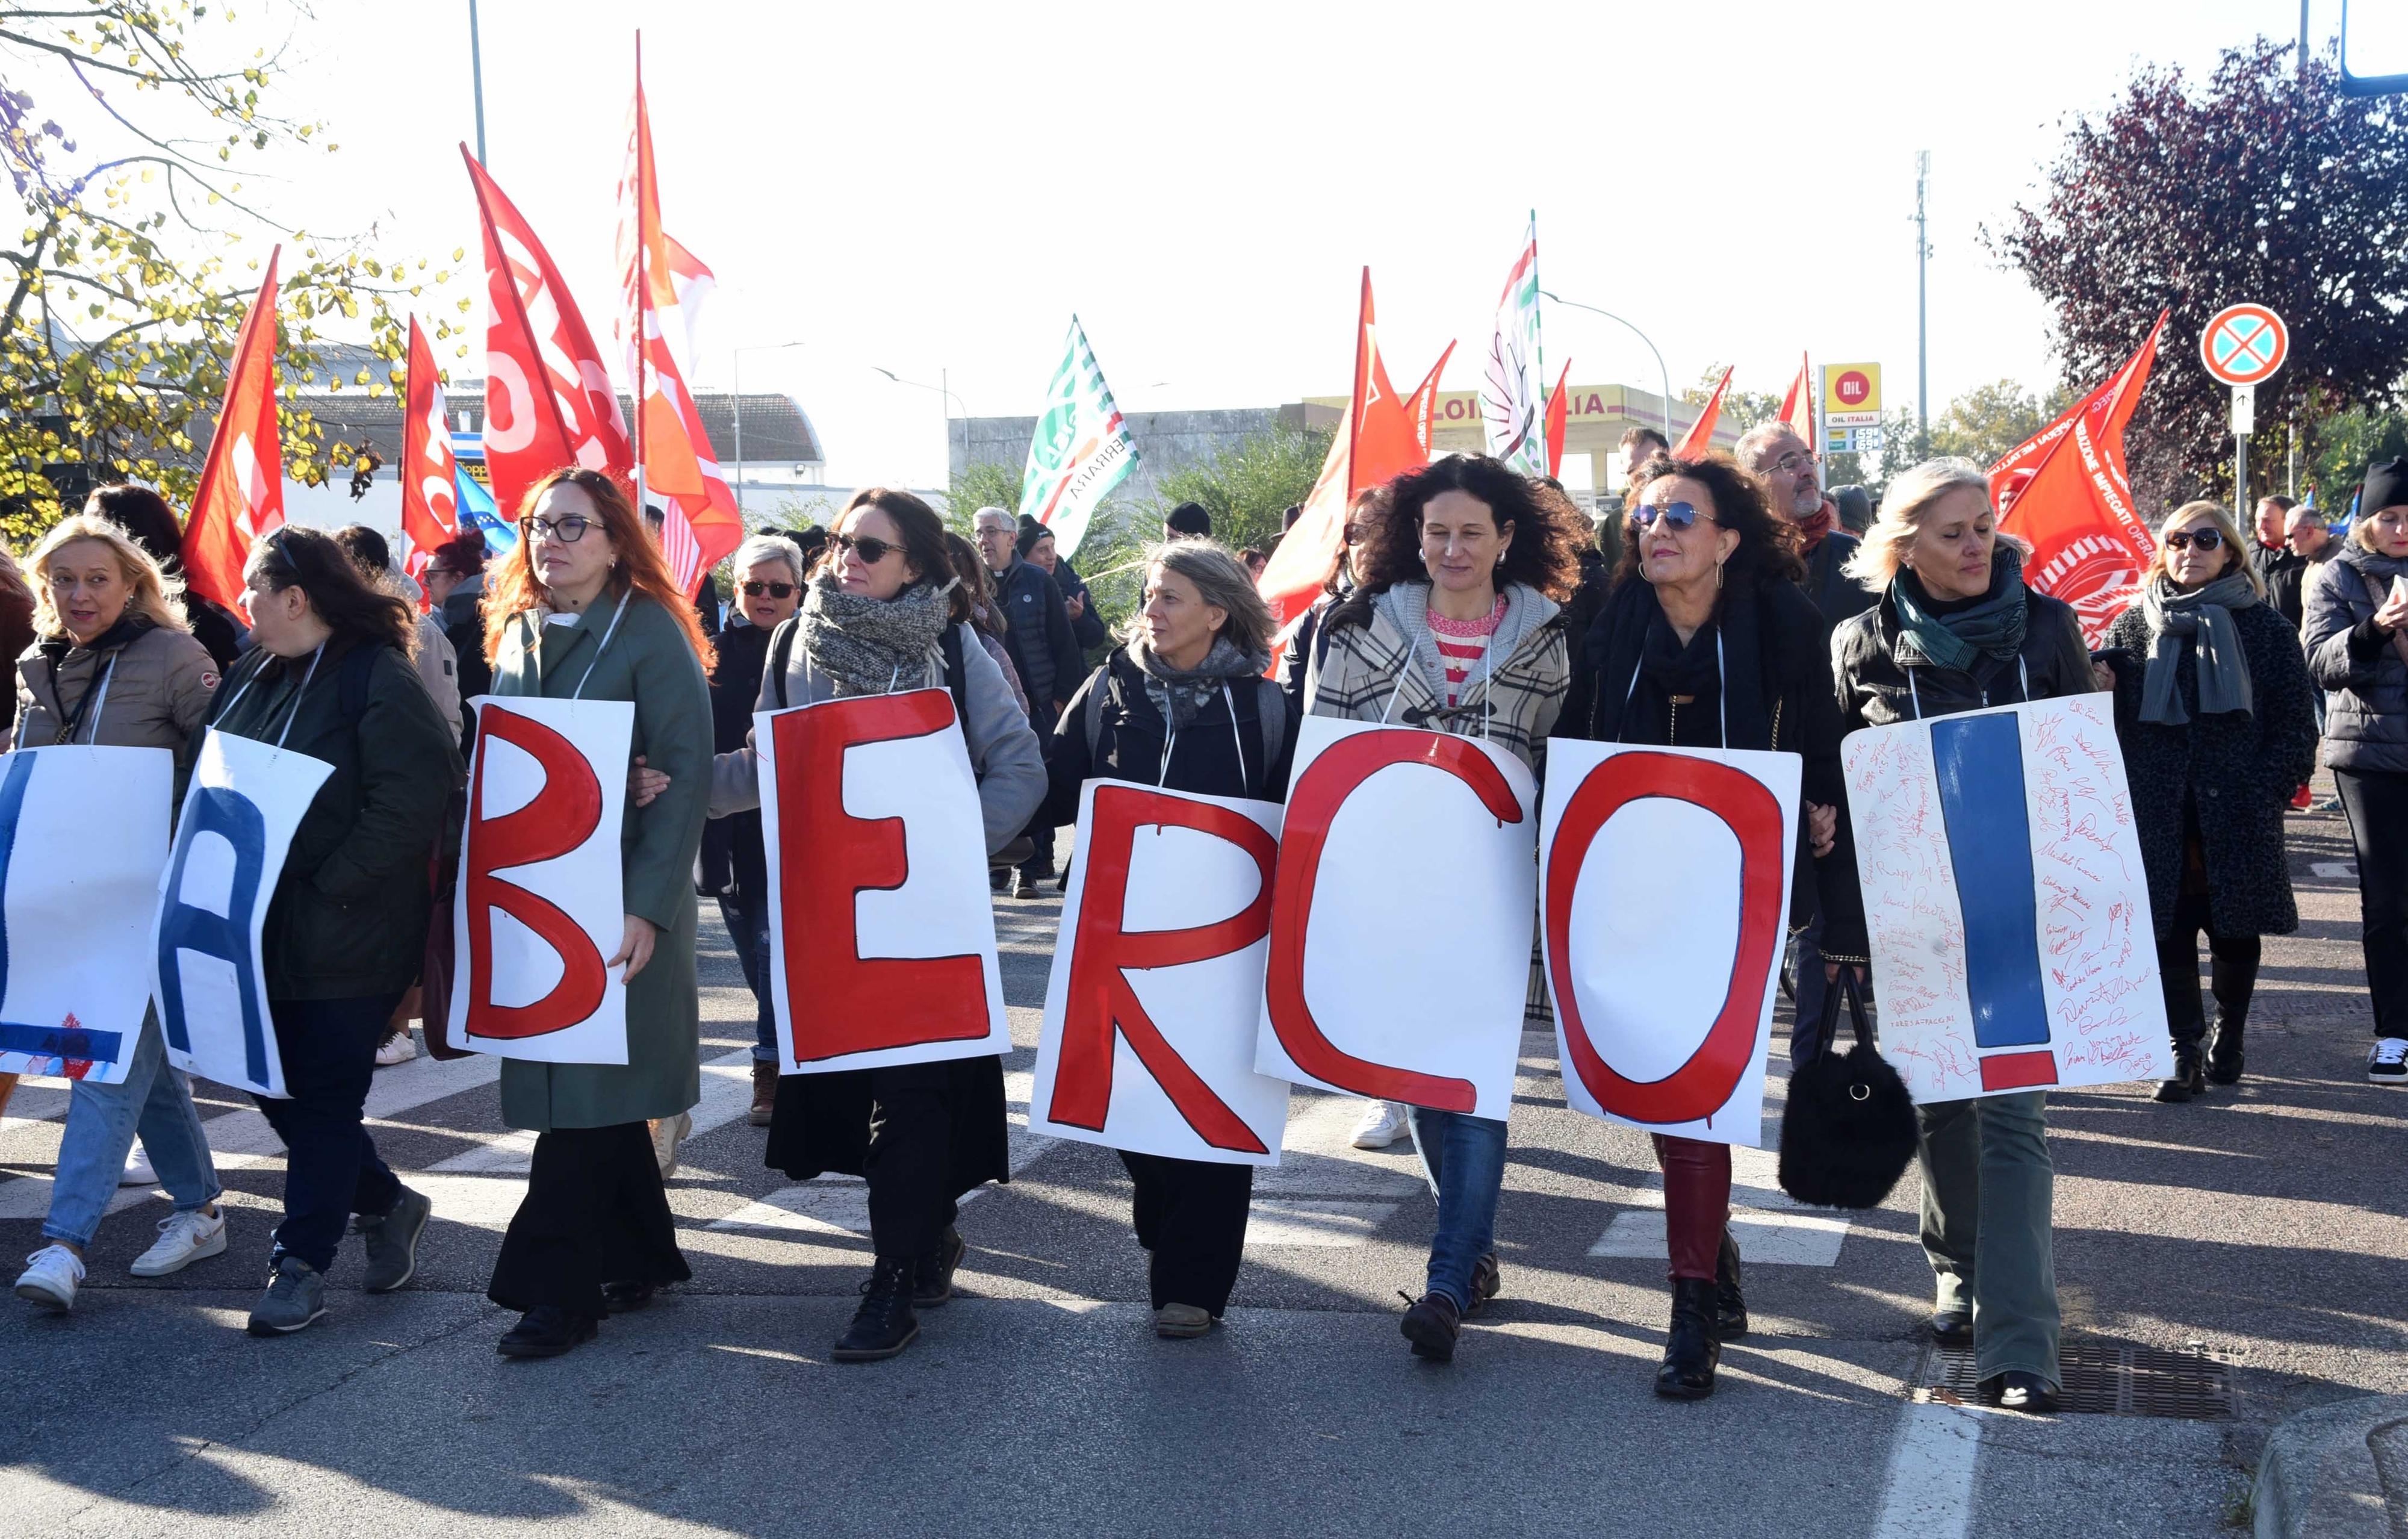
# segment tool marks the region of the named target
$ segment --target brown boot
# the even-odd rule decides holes
[[[752,1064],[752,1096],[749,1117],[750,1126],[767,1127],[772,1121],[780,1075],[780,1067],[777,1063],[755,1059]]]

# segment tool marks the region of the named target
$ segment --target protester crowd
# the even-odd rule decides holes
[[[966,540],[920,497],[883,487],[855,493],[829,530],[757,534],[732,556],[733,612],[706,628],[624,489],[601,472],[562,468],[532,489],[508,553],[492,558],[473,532],[431,552],[414,583],[374,531],[278,528],[251,550],[244,618],[182,592],[175,513],[146,489],[107,486],[0,576],[0,642],[18,648],[13,743],[144,745],[173,754],[178,804],[206,730],[291,747],[334,767],[302,818],[265,918],[266,990],[289,1096],[258,1100],[287,1149],[284,1200],[251,1332],[286,1334],[321,1319],[347,1227],[364,1241],[366,1291],[405,1287],[433,1208],[381,1161],[362,1115],[375,1067],[402,1060],[449,943],[428,918],[457,829],[480,696],[627,701],[635,713],[623,861],[626,1063],[503,1063],[503,1117],[535,1135],[528,1187],[496,1259],[488,1295],[519,1315],[499,1351],[552,1357],[687,1276],[664,1188],[699,1095],[698,896],[712,898],[757,1003],[751,1111],[776,1170],[865,1178],[875,1261],[837,1359],[892,1358],[953,1293],[963,1194],[1009,1174],[1000,1057],[823,1073],[780,1073],[755,712],[925,687],[953,696],[998,897],[1023,899],[1068,871],[1054,841],[1094,781],[1280,801],[1304,716],[1404,725],[1482,740],[1544,776],[1549,739],[1796,755],[1803,785],[1789,922],[1794,1057],[1817,1057],[1827,989],[1876,988],[1839,755],[1852,731],[2018,702],[2105,692],[2123,750],[2156,932],[2174,1069],[2155,1096],[2178,1102],[2239,1082],[2262,939],[2297,928],[2284,827],[2322,755],[2357,848],[2375,1085],[2408,1085],[2408,460],[2372,465],[2347,530],[2271,497],[2246,530],[2208,501],[2168,512],[2136,598],[2092,650],[2069,606],[2032,590],[1975,466],[1936,459],[1895,478],[1877,507],[1825,494],[1813,448],[1772,423],[1722,454],[1685,458],[1635,428],[1621,515],[1592,530],[1561,488],[1484,457],[1446,457],[1354,497],[1322,598],[1282,638],[1254,584],[1261,556],[1216,544],[1206,511],[1183,504],[1144,556],[1143,607],[1114,630],[1045,526],[982,508]],[[2060,1393],[2046,1094],[2037,1089],[1917,1107],[1933,1337],[1972,1349],[1985,1393],[2010,1409],[2048,1410]],[[74,1084],[44,1238],[15,1287],[36,1306],[71,1309],[93,1238],[132,1158],[174,1204],[134,1274],[160,1276],[228,1249],[219,1178],[187,1077],[166,1062],[156,1009],[144,1016],[122,1082]],[[1509,1141],[1504,1120],[1374,1101],[1353,1134],[1367,1148],[1412,1139],[1436,1202],[1426,1280],[1400,1326],[1415,1355],[1450,1361],[1470,1317],[1504,1289],[1494,1230]],[[1711,1393],[1721,1345],[1748,1330],[1727,1144],[1660,1134],[1671,1308],[1657,1391],[1680,1399]],[[1240,1283],[1253,1167],[1124,1153],[1160,1335],[1211,1331]]]

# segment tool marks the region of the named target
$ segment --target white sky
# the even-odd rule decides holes
[[[718,273],[699,382],[725,387],[734,346],[800,340],[802,350],[746,355],[744,383],[797,393],[827,440],[830,482],[943,482],[942,410],[937,393],[888,383],[871,366],[952,388],[973,415],[1033,412],[1076,310],[1125,410],[1258,406],[1346,390],[1357,270],[1370,265],[1391,371],[1405,387],[1455,338],[1448,388],[1472,388],[1498,289],[1534,205],[1545,286],[1630,317],[1663,349],[1677,390],[1714,361],[1736,362],[1741,388],[1782,389],[1804,348],[1825,362],[1880,360],[1890,405],[1914,400],[1913,156],[1932,152],[1931,403],[2000,375],[2042,386],[2055,378],[2044,308],[1980,247],[2057,148],[2067,114],[2101,108],[2143,60],[2205,69],[2220,46],[2297,34],[2292,0],[2023,0],[2010,7],[1897,0],[1835,5],[1416,4],[982,5],[487,0],[480,6],[490,166],[559,261],[598,337],[609,331],[613,198],[636,27],[642,25],[666,225]],[[321,0],[300,39],[296,106],[326,119],[341,150],[299,182],[251,188],[288,219],[329,231],[378,223],[391,249],[470,258],[450,296],[479,294],[473,207],[454,142],[473,138],[466,0]],[[1552,305],[1542,333],[1550,377],[1568,352],[1576,382],[1654,383],[1654,361],[1627,330]],[[2315,0],[2315,36],[2336,25],[2340,0]],[[481,374],[481,329],[468,359],[443,358],[453,373]]]

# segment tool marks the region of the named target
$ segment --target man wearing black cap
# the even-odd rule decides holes
[[[1208,510],[1196,502],[1182,502],[1172,509],[1165,518],[1165,539],[1173,541],[1182,539],[1211,539],[1212,536],[1212,522]]]

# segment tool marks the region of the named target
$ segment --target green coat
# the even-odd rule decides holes
[[[654,925],[659,932],[651,962],[626,987],[627,1065],[553,1064],[506,1058],[501,1071],[502,1111],[508,1126],[535,1129],[606,1127],[677,1115],[699,1100],[695,862],[706,819],[712,764],[712,723],[706,677],[675,618],[650,598],[631,593],[616,634],[595,660],[617,601],[607,590],[574,625],[548,625],[532,612],[513,618],[493,674],[494,696],[632,701],[636,706],[631,752],[669,776],[668,788],[647,807],[626,806],[622,836],[625,911]]]

